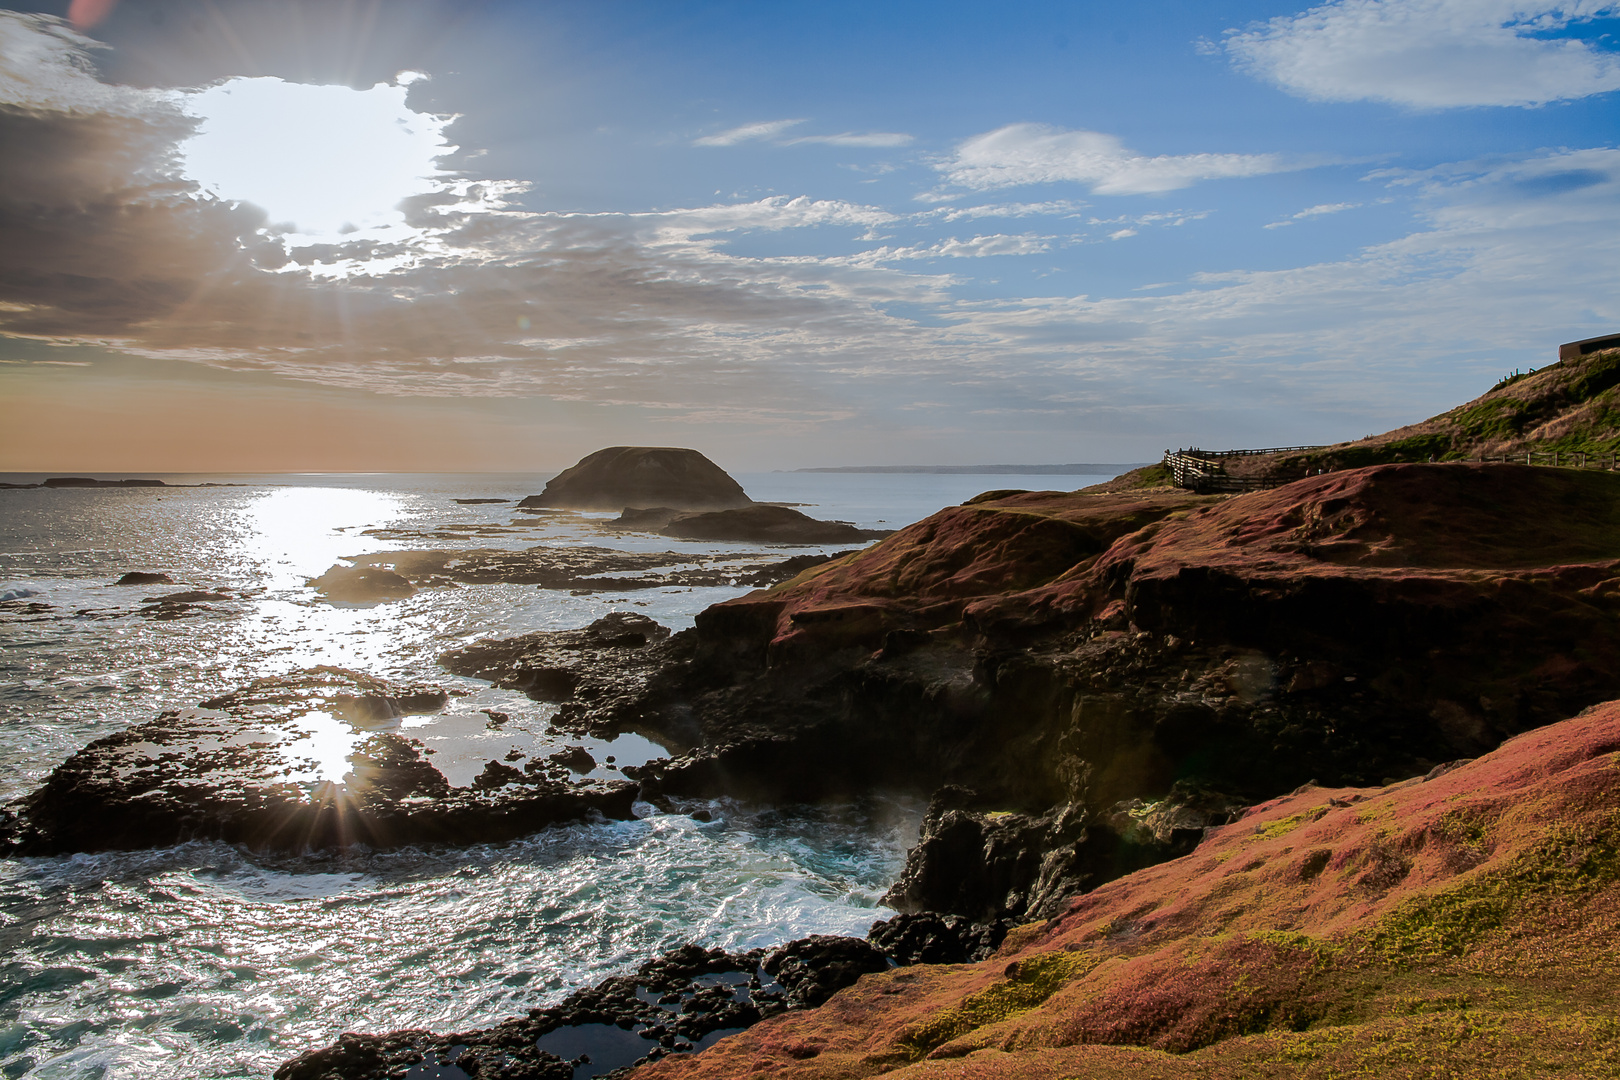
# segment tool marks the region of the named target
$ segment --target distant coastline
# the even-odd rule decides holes
[[[1148,465],[1152,462],[1129,463],[1089,463],[1016,465],[1006,464],[974,465],[885,465],[803,468],[789,471],[800,473],[935,474],[1038,475],[1099,475],[1111,472],[1120,473]]]

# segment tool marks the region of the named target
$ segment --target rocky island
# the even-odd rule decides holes
[[[553,478],[541,493],[521,500],[519,507],[620,511],[627,507],[668,507],[678,510],[726,510],[753,505],[741,486],[712,461],[694,449],[618,446],[594,452]]]

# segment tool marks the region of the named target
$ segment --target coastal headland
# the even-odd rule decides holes
[[[283,1066],[279,1080],[606,1075],[648,1059],[646,1076],[1132,1076],[1475,1075],[1489,1062],[1531,1062],[1546,1075],[1611,1075],[1620,1045],[1599,990],[1617,964],[1620,712],[1620,474],[1473,460],[1454,445],[1451,461],[1390,461],[1329,469],[1245,495],[1200,494],[1166,486],[1152,467],[1085,491],[993,491],[698,615],[694,628],[671,636],[628,617],[451,650],[442,664],[561,705],[556,724],[574,732],[648,735],[673,753],[623,772],[625,793],[670,811],[685,797],[721,795],[786,804],[894,789],[932,796],[919,840],[886,901],[904,914],[862,939],[805,939],[768,954],[681,954],[484,1032],[353,1035]],[[1586,377],[1620,361],[1602,352],[1540,375],[1595,446],[1618,381]],[[18,809],[18,837],[38,835],[51,784]],[[481,786],[492,791],[545,779],[545,769],[507,769]],[[793,990],[802,970],[827,973],[813,994]],[[85,759],[72,766],[87,777],[118,773]]]

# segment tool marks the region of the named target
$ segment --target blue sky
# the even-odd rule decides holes
[[[0,136],[13,167],[0,192],[0,388],[33,420],[0,437],[0,468],[547,468],[616,442],[694,445],[734,469],[907,462],[1144,461],[1169,445],[1252,446],[1336,441],[1411,422],[1474,396],[1507,370],[1550,362],[1559,342],[1620,329],[1620,7],[1465,0],[1339,0],[1330,4],[602,3],[123,3],[96,25],[67,26],[65,4],[0,9]],[[97,437],[62,444],[62,424]]]

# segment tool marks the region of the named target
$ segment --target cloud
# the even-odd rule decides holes
[[[1095,194],[1116,195],[1161,193],[1181,189],[1203,180],[1261,175],[1311,167],[1311,163],[1287,160],[1276,154],[1201,154],[1148,156],[1127,149],[1118,137],[1100,132],[1060,129],[1036,123],[1015,123],[959,143],[951,159],[939,165],[948,183],[978,191],[1039,183],[1072,182],[1087,184]]]
[[[693,146],[714,147],[731,146],[750,141],[769,141],[781,146],[812,144],[854,147],[896,147],[906,145],[914,141],[914,137],[908,134],[888,132],[845,133],[825,135],[806,135],[780,138],[787,130],[807,122],[802,119],[786,119],[745,124],[713,135],[693,139]]]
[[[1049,251],[1061,238],[1051,236],[993,234],[974,236],[968,239],[947,238],[933,244],[894,248],[886,247],[862,253],[850,261],[868,265],[875,265],[890,261],[944,258],[975,258],[995,256],[1017,256],[1037,254]]]
[[[864,147],[894,147],[907,145],[914,141],[914,137],[908,134],[887,132],[871,132],[867,133],[845,133],[833,135],[802,136],[784,140],[782,145],[813,144]]]
[[[1333,214],[1361,207],[1359,203],[1335,203],[1331,204],[1319,204],[1300,211],[1292,215],[1288,218],[1264,225],[1263,228],[1270,229],[1290,226],[1297,221],[1317,216]]]
[[[966,207],[941,207],[923,213],[922,217],[937,216],[948,222],[993,217],[1058,216],[1073,217],[1086,207],[1086,203],[1069,200],[1053,200],[1043,202],[1023,203],[984,204]]]
[[[1068,352],[1074,369],[1169,403],[1195,386],[1214,396],[1249,396],[1257,409],[1316,410],[1342,416],[1355,408],[1413,420],[1481,391],[1478,372],[1460,359],[1498,357],[1551,356],[1555,344],[1620,323],[1620,302],[1611,285],[1620,275],[1620,252],[1600,240],[1620,232],[1620,150],[1600,148],[1451,165],[1390,178],[1416,190],[1427,227],[1345,259],[1278,270],[1201,273],[1181,290],[1158,296],[1030,298],[960,305],[952,321],[957,330],[995,349],[1009,367],[1029,368],[1031,358]]]
[[[771,139],[788,129],[806,122],[802,119],[784,119],[780,120],[759,122],[741,125],[716,134],[695,139],[692,145],[721,147],[736,145],[742,142]]]
[[[1603,0],[1527,3],[1522,0],[1339,0],[1228,33],[1225,48],[1241,67],[1297,96],[1320,101],[1380,101],[1420,109],[1472,106],[1536,106],[1620,89],[1620,56],[1579,40],[1549,38],[1576,23],[1616,14],[1620,8]]]

